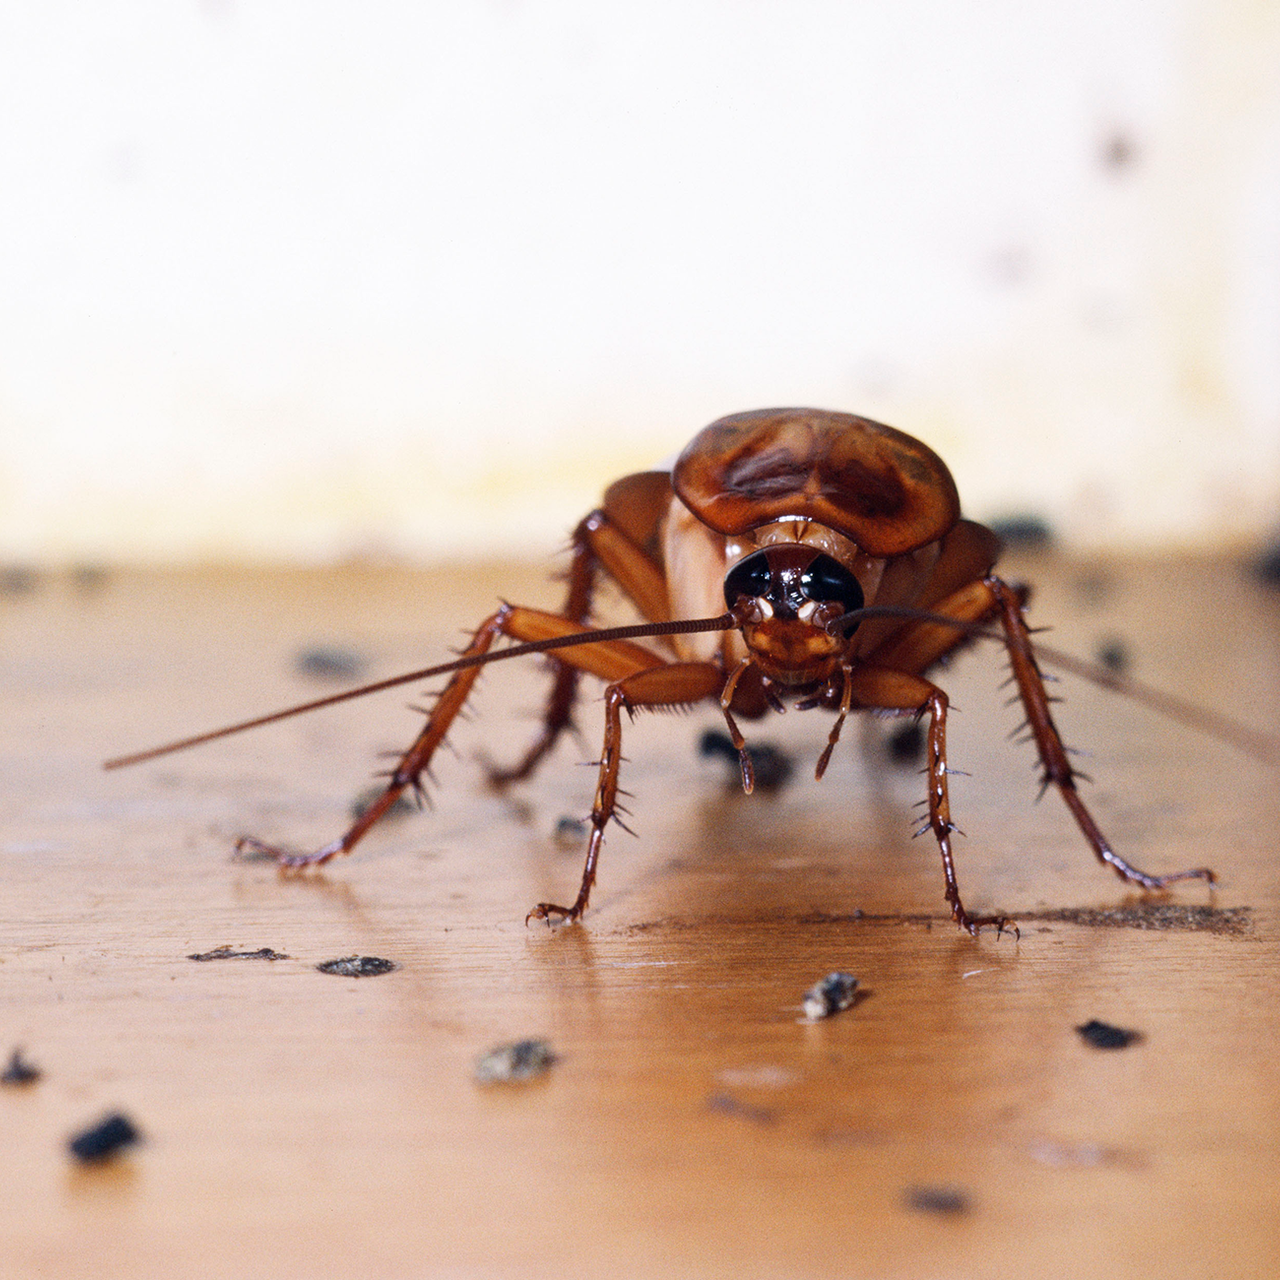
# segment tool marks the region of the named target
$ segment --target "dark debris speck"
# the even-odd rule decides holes
[[[294,660],[294,669],[299,674],[312,679],[329,681],[352,680],[359,679],[365,669],[365,662],[362,656],[355,650],[340,646],[314,645],[305,648],[297,653]]]
[[[0,565],[0,594],[9,595],[24,595],[35,591],[39,584],[41,576],[38,570],[32,567],[18,564]]]
[[[904,1194],[904,1201],[907,1207],[916,1211],[940,1215],[957,1216],[968,1212],[970,1205],[969,1198],[965,1192],[957,1188],[944,1186],[916,1186],[908,1189]]]
[[[287,954],[279,953],[270,948],[265,947],[250,951],[235,951],[228,945],[223,945],[206,952],[189,954],[186,958],[193,961],[204,962],[223,960],[261,960],[274,961],[291,959]]]
[[[7,1064],[0,1076],[0,1084],[11,1086],[21,1086],[33,1083],[41,1077],[41,1070],[24,1058],[20,1048],[15,1047]]]
[[[357,977],[378,976],[391,972],[399,967],[394,961],[377,957],[352,955],[321,962],[315,966],[320,972],[331,975]]]
[[[1084,1041],[1095,1048],[1106,1050],[1122,1049],[1140,1041],[1143,1037],[1139,1031],[1121,1028],[1095,1019],[1074,1028]]]
[[[1099,641],[1095,652],[1098,663],[1113,674],[1126,674],[1132,665],[1132,658],[1128,647],[1120,637],[1107,637]]]
[[[803,1011],[807,1019],[814,1021],[828,1018],[853,1006],[859,980],[846,972],[835,971],[809,989],[803,997]]]
[[[70,1139],[68,1144],[71,1154],[83,1162],[97,1162],[104,1161],[118,1154],[122,1149],[139,1141],[142,1136],[130,1120],[120,1112],[106,1117],[96,1125],[83,1131]]]
[[[556,1056],[547,1040],[529,1038],[496,1046],[480,1057],[475,1063],[473,1077],[479,1084],[508,1083],[527,1081],[547,1072],[556,1061]]]
[[[744,1120],[756,1125],[767,1126],[776,1123],[778,1116],[776,1112],[769,1108],[751,1105],[742,1101],[727,1093],[714,1093],[707,1098],[707,1106],[710,1111]]]
[[[887,737],[885,742],[887,754],[893,763],[904,767],[916,764],[922,759],[925,745],[925,731],[921,722],[914,718],[909,718],[892,730]]]
[[[1273,588],[1280,588],[1280,540],[1267,549],[1254,561],[1253,570],[1257,578],[1266,585]]]
[[[1043,551],[1051,548],[1055,540],[1052,526],[1045,518],[1033,513],[1012,513],[987,521],[988,528],[1001,539],[1005,547],[1012,550]]]
[[[756,790],[766,792],[777,791],[789,782],[794,772],[794,762],[791,756],[773,743],[761,742],[747,744],[747,753],[751,761]],[[703,757],[724,759],[732,764],[735,778],[740,776],[739,754],[728,735],[720,730],[708,729],[700,736],[698,750]]]

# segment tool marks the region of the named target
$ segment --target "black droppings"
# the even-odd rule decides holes
[[[1114,176],[1135,165],[1141,157],[1141,149],[1134,135],[1120,127],[1116,127],[1105,135],[1101,140],[1099,148],[1099,160],[1102,168]]]
[[[83,1162],[101,1162],[113,1157],[126,1147],[140,1141],[141,1134],[130,1120],[122,1114],[116,1113],[106,1117],[94,1127],[85,1130],[70,1139],[68,1144],[71,1154]]]
[[[1015,512],[987,521],[987,525],[1001,540],[1006,548],[1013,550],[1034,551],[1044,551],[1053,546],[1055,539],[1052,527],[1044,517],[1033,513]]]
[[[352,955],[319,963],[314,967],[322,973],[340,976],[360,977],[379,976],[390,972],[400,967],[394,962],[384,958]]]
[[[922,758],[925,744],[925,731],[921,722],[914,718],[909,718],[893,730],[886,739],[885,744],[887,753],[892,762],[903,767],[918,763]]]
[[[228,945],[223,945],[206,952],[190,954],[185,958],[193,961],[204,962],[223,960],[261,960],[274,961],[291,959],[287,954],[279,953],[270,948],[266,947],[251,951],[235,951]]]
[[[557,844],[566,848],[576,848],[587,837],[588,825],[587,820],[569,815],[563,815],[557,819],[554,830],[554,837]]]
[[[1078,1034],[1093,1047],[1106,1050],[1122,1049],[1140,1041],[1142,1037],[1140,1032],[1111,1025],[1095,1019],[1075,1028]]]
[[[15,1047],[4,1070],[0,1075],[0,1084],[11,1086],[21,1086],[33,1083],[40,1078],[42,1073],[40,1069],[25,1059],[20,1048]]]
[[[706,1105],[711,1111],[745,1120],[756,1125],[767,1126],[776,1123],[778,1116],[776,1112],[770,1108],[755,1106],[745,1103],[727,1093],[716,1093],[709,1096]]]
[[[789,782],[794,772],[794,761],[789,754],[774,744],[766,742],[748,744],[746,749],[752,765],[755,788],[760,791],[777,791]],[[707,758],[721,758],[732,763],[735,778],[740,777],[740,760],[738,751],[727,734],[718,730],[708,729],[701,734],[698,747],[699,754]]]
[[[548,1041],[537,1039],[525,1039],[496,1046],[477,1059],[472,1076],[480,1084],[523,1082],[544,1074],[558,1060]]]
[[[970,1207],[969,1198],[965,1192],[957,1188],[942,1186],[916,1186],[907,1189],[903,1198],[907,1207],[915,1211],[941,1215],[956,1216],[967,1213]]]
[[[361,655],[354,650],[338,646],[315,645],[306,647],[295,655],[294,668],[297,673],[311,679],[333,681],[358,679],[364,673],[365,663]]]
[[[1114,674],[1124,674],[1131,668],[1132,660],[1128,646],[1118,637],[1112,636],[1100,640],[1094,653],[1099,664]]]
[[[1278,541],[1263,552],[1254,562],[1253,569],[1255,576],[1264,584],[1273,588],[1280,588],[1280,541]]]
[[[18,564],[0,565],[0,594],[9,595],[24,595],[34,592],[40,582],[40,573],[35,568]]]
[[[806,991],[803,1000],[803,1011],[807,1019],[814,1021],[827,1018],[852,1006],[859,980],[846,972],[835,971]]]

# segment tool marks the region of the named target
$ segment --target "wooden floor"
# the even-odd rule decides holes
[[[880,734],[852,731],[821,785],[809,776],[828,727],[820,713],[790,714],[751,728],[796,755],[801,774],[781,795],[742,797],[723,763],[695,749],[712,715],[642,717],[626,736],[635,838],[610,835],[593,908],[580,928],[525,927],[528,907],[575,892],[582,849],[560,824],[589,808],[600,716],[593,689],[582,711],[585,744],[567,744],[534,783],[506,800],[484,790],[477,754],[511,760],[531,732],[544,676],[538,663],[489,673],[425,812],[391,820],[350,858],[301,879],[229,855],[244,832],[306,845],[336,835],[381,752],[413,737],[415,691],[386,694],[122,773],[102,773],[101,759],[327,691],[297,670],[297,655],[319,645],[354,651],[371,679],[442,657],[499,597],[549,604],[556,593],[530,568],[425,574],[367,568],[328,573],[132,572],[6,577],[0,601],[3,935],[0,939],[0,1054],[17,1045],[44,1074],[32,1085],[0,1087],[6,1193],[0,1199],[0,1273],[7,1277],[963,1276],[1258,1277],[1280,1267],[1280,896],[1278,771],[1073,678],[1065,680],[1064,734],[1087,753],[1088,799],[1120,851],[1155,873],[1209,863],[1222,879],[1146,902],[1097,865],[1052,794],[1037,805],[1031,748],[1012,744],[998,653],[976,650],[941,678],[958,708],[950,732],[961,882],[971,908],[1008,910],[1022,935],[964,937],[946,920],[936,851],[909,829],[922,778],[887,762]],[[1038,582],[1032,620],[1054,623],[1053,643],[1085,655],[1120,640],[1140,677],[1264,727],[1280,725],[1280,600],[1227,563],[1059,563],[1050,558],[1012,566]],[[544,1037],[558,1057],[548,1074],[523,1084],[477,1085],[474,1060],[496,1043]],[[127,1114],[145,1140],[113,1163],[77,1166],[66,1139],[113,1110]],[[859,977],[859,1003],[827,1022],[799,1020],[805,988],[837,968]],[[384,957],[399,967],[382,977],[332,977],[315,966],[348,955]],[[1094,1049],[1074,1029],[1094,1019],[1142,1033],[1125,1049]],[[218,947],[279,952],[281,959],[191,960]]]

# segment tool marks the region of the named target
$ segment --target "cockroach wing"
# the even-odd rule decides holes
[[[682,452],[671,475],[674,492],[700,520],[721,535],[736,536],[786,517],[807,518],[843,533],[871,556],[898,556],[944,537],[959,519],[959,500],[954,481],[942,460],[924,444],[897,430],[854,415],[808,409],[774,409],[737,414],[720,419],[701,431]]]
[[[655,470],[628,475],[611,484],[605,491],[602,506],[610,521],[656,562],[660,563],[661,524],[670,506],[672,494],[670,472]]]

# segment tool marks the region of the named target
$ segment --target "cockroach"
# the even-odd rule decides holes
[[[272,857],[286,869],[320,865],[351,850],[406,791],[421,792],[424,774],[487,663],[534,653],[550,654],[554,675],[539,734],[518,763],[490,773],[499,788],[530,777],[571,724],[582,675],[604,681],[604,737],[580,889],[570,906],[539,902],[526,919],[578,922],[588,905],[606,829],[618,816],[623,713],[717,702],[738,755],[745,792],[754,789],[752,760],[739,724],[790,705],[835,713],[815,774],[821,779],[850,712],[926,717],[927,814],[918,834],[931,830],[941,854],[947,902],[956,925],[976,936],[984,927],[1017,930],[1005,914],[971,915],[962,902],[953,858],[946,747],[948,698],[928,673],[977,635],[1002,642],[1042,770],[1042,788],[1055,787],[1097,858],[1129,883],[1154,892],[1184,880],[1215,881],[1207,866],[1153,875],[1115,853],[1079,795],[1078,778],[1054,721],[1036,650],[1024,615],[1025,593],[994,574],[1000,540],[983,525],[961,517],[957,489],[947,466],[927,445],[895,429],[845,412],[775,408],[720,418],[696,435],[671,467],[618,479],[572,533],[566,602],[558,614],[505,603],[479,625],[462,657],[107,763],[120,767],[367,693],[440,675],[450,676],[382,791],[341,837],[313,852],[298,852],[245,837],[236,849]],[[1172,715],[1268,754],[1276,745],[1220,717],[1059,654],[1053,661],[1129,693]],[[602,577],[612,579],[645,619],[639,624],[605,629],[593,625],[593,600]]]

